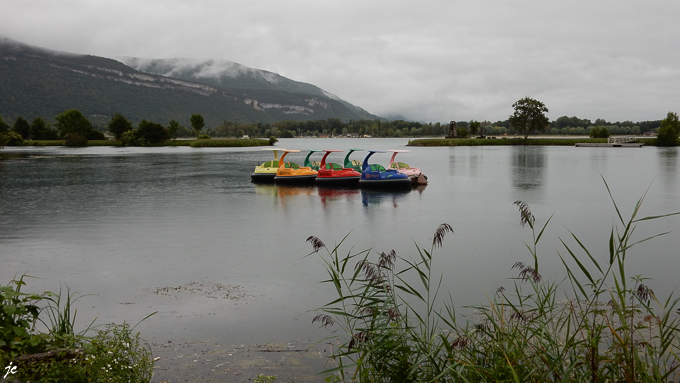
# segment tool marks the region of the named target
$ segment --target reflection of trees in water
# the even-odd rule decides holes
[[[523,147],[525,146],[517,146],[513,148],[512,164],[513,176],[513,186],[518,189],[527,190],[538,188],[542,186],[544,177],[544,169],[546,165],[546,161],[545,148],[541,146]]]
[[[674,190],[676,186],[677,179],[678,163],[678,147],[671,147],[669,148],[658,148],[658,153],[659,166],[663,175],[663,182],[667,188],[672,187],[672,190]]]

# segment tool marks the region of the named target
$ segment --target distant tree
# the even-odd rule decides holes
[[[111,134],[113,134],[116,140],[120,140],[123,133],[127,131],[132,129],[132,123],[128,120],[120,113],[116,113],[116,114],[112,116],[108,124],[108,129]]]
[[[32,139],[37,140],[58,140],[58,135],[56,131],[50,128],[49,124],[43,119],[38,117],[33,120],[31,127],[31,135]]]
[[[27,120],[26,120],[20,116],[15,120],[15,122],[13,125],[12,130],[18,134],[25,140],[25,139],[29,139],[30,137],[31,132],[30,125]]]
[[[201,114],[192,114],[190,118],[191,125],[194,133],[197,138],[199,136],[201,131],[205,125],[204,120]]]
[[[527,97],[517,101],[512,105],[515,110],[509,119],[512,126],[518,130],[524,137],[526,139],[530,131],[543,131],[549,124],[549,120],[545,115],[548,111],[547,107],[541,102],[531,98]]]
[[[471,122],[470,120],[469,126],[468,126],[470,134],[472,134],[474,137],[479,132],[481,127],[481,123],[477,121],[473,120]]]
[[[89,132],[93,129],[91,122],[79,111],[74,109],[70,109],[60,114],[55,117],[57,130],[61,138],[68,138],[69,135],[77,134],[86,137]]]
[[[677,146],[679,142],[678,137],[680,134],[680,122],[677,113],[672,112],[668,112],[666,119],[661,121],[661,125],[658,130],[657,135],[657,146]]]
[[[136,134],[138,138],[142,139],[146,142],[151,144],[158,143],[164,140],[169,139],[170,136],[168,131],[160,124],[143,120],[139,124]]]
[[[180,124],[175,120],[171,119],[169,123],[167,128],[169,135],[169,137],[173,140],[177,138],[177,135],[180,128]]]
[[[9,130],[10,127],[9,126],[7,123],[6,124],[0,115],[0,134],[6,134]]]
[[[4,135],[4,139],[5,141],[4,145],[11,146],[19,146],[23,145],[24,141],[23,137],[18,133],[13,131],[11,131]]]

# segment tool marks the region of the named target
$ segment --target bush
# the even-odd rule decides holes
[[[128,130],[121,135],[120,141],[123,146],[146,146],[147,144],[143,138],[139,137],[136,130]]]
[[[212,138],[208,135],[206,134],[202,134],[198,136],[197,139],[210,139]]]
[[[276,138],[277,137],[271,136],[269,138],[269,144],[270,146],[274,146],[275,143],[280,141]]]
[[[25,285],[24,276],[13,280],[6,286],[0,286],[0,366],[14,365],[17,372],[10,377],[22,381],[57,382],[149,382],[152,375],[154,362],[148,345],[142,345],[139,333],[134,333],[128,324],[109,324],[92,337],[84,335],[91,327],[78,334],[74,333],[75,311],[71,312],[72,305],[76,300],[68,290],[65,296],[48,292],[39,295],[23,293],[20,288]],[[36,332],[35,325],[40,322],[47,326],[48,332],[42,333]]]
[[[87,138],[83,135],[76,133],[72,133],[67,136],[65,143],[66,146],[71,147],[82,147],[87,146]]]
[[[5,136],[5,145],[10,146],[20,146],[24,144],[24,140],[22,136],[16,132],[10,131]]]

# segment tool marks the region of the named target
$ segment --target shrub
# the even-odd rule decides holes
[[[404,382],[565,382],[676,382],[680,377],[680,320],[675,313],[679,302],[678,298],[659,299],[641,276],[626,276],[625,262],[633,246],[657,236],[635,241],[631,238],[637,223],[676,214],[637,218],[644,195],[636,205],[629,219],[625,220],[614,202],[618,221],[607,241],[609,252],[604,260],[598,260],[576,236],[570,234],[577,247],[571,247],[561,239],[566,252],[560,258],[565,267],[567,285],[544,280],[539,272],[538,244],[550,220],[541,227],[535,227],[535,219],[527,204],[517,201],[522,226],[530,226],[534,241],[527,244],[534,265],[517,262],[511,267],[518,272],[512,289],[499,288],[486,305],[473,306],[482,318],[466,324],[459,325],[452,302],[437,304],[443,275],[433,275],[434,250],[442,246],[445,235],[454,231],[445,223],[435,231],[429,251],[416,246],[416,257],[410,258],[398,257],[394,251],[378,254],[375,261],[372,249],[345,255],[338,250],[347,237],[330,250],[318,237],[308,237],[314,254],[325,248],[328,256],[323,258],[329,277],[325,282],[333,285],[339,296],[323,307],[313,321],[327,327],[338,327],[331,337],[340,341],[332,356],[337,366],[327,370],[327,381]]]
[[[78,299],[67,290],[66,295],[45,292],[41,295],[24,293],[20,289],[25,285],[24,276],[14,279],[6,286],[0,286],[0,366],[14,365],[17,371],[10,377],[24,381],[55,382],[149,382],[152,375],[154,362],[148,345],[142,345],[139,333],[133,333],[134,329],[127,324],[109,324],[92,337],[85,335],[90,331],[92,324],[80,333],[74,333],[75,311],[72,311],[72,304]],[[38,323],[44,324],[48,328],[48,332],[40,333],[35,330]]]
[[[128,130],[121,135],[120,143],[124,146],[146,146],[147,142],[143,138],[139,137],[136,130]]]
[[[280,141],[276,138],[277,137],[271,136],[269,138],[269,144],[270,146],[274,146],[275,143]]]
[[[73,147],[80,147],[87,146],[87,139],[84,135],[76,133],[72,133],[67,136],[65,143],[66,146]]]
[[[24,140],[22,136],[16,132],[12,131],[9,131],[5,136],[5,145],[10,146],[20,146],[24,144]]]
[[[202,134],[198,136],[197,139],[210,139],[212,138],[208,135],[206,134]]]

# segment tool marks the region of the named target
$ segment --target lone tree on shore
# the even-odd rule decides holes
[[[661,125],[657,132],[657,146],[677,146],[679,142],[678,137],[680,134],[680,122],[677,113],[672,112],[668,112],[666,119],[662,120]]]
[[[199,136],[201,131],[205,125],[204,120],[201,114],[192,114],[190,118],[191,125],[194,132],[194,133],[198,139]]]
[[[524,138],[527,139],[529,132],[534,130],[543,131],[549,124],[549,120],[545,115],[548,111],[547,107],[541,102],[532,98],[526,97],[515,102],[512,106],[515,110],[513,114],[509,118],[510,124],[523,134]]]

